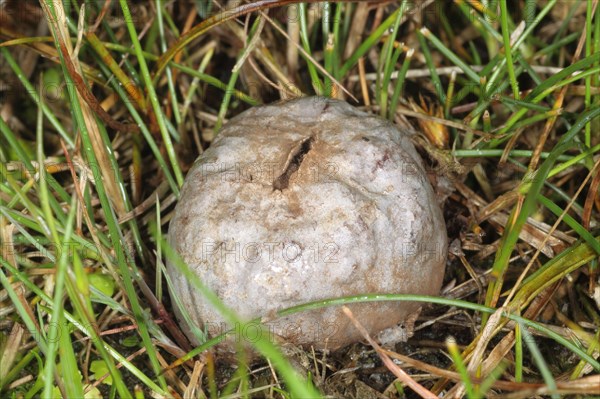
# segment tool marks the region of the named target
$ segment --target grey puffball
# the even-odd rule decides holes
[[[359,110],[342,101],[317,97],[306,97],[286,102],[252,108],[231,119],[221,130],[212,144],[196,161],[186,177],[168,232],[169,242],[190,268],[225,304],[245,320],[262,317],[270,334],[284,341],[308,347],[335,349],[364,339],[339,307],[329,307],[276,318],[276,311],[318,300],[371,293],[438,295],[443,279],[447,250],[447,236],[442,213],[419,156],[406,133],[387,121]],[[232,328],[179,270],[169,263],[167,269],[173,285],[172,296],[177,296],[193,322],[214,336]],[[386,301],[353,304],[348,307],[373,336],[405,320],[421,306],[413,302]],[[184,330],[193,343],[198,344],[181,314],[177,311]],[[220,345],[226,352],[235,349],[231,342]]]

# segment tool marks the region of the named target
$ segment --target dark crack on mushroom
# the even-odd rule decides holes
[[[312,136],[301,141],[290,153],[282,174],[279,175],[273,182],[273,190],[277,190],[281,191],[288,188],[290,177],[299,169],[302,162],[307,153],[311,150],[315,138]]]

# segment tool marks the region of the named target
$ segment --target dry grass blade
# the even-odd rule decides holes
[[[339,82],[321,65],[296,42],[291,39],[284,30],[281,29],[265,12],[261,11],[261,15],[276,29],[283,35],[284,35],[293,46],[297,47],[298,51],[302,53],[304,57],[308,58],[314,65],[338,87],[351,98],[358,103],[358,101],[355,96],[351,93]],[[296,87],[290,83],[290,86],[286,87]]]
[[[522,383],[510,381],[495,381],[492,386],[495,388],[515,392],[502,397],[528,398],[537,395],[544,395],[550,393],[545,384],[539,383]],[[557,381],[557,388],[561,394],[596,394],[600,393],[600,375],[593,375],[570,381]],[[384,350],[387,356],[400,361],[408,366],[436,376],[459,382],[462,379],[459,373],[431,365],[397,353],[392,351]],[[483,378],[472,375],[471,377],[473,382],[479,384],[483,382]]]
[[[302,2],[309,3],[319,2],[319,0],[310,0],[306,1],[296,0],[261,0],[246,4],[226,10],[219,14],[211,17],[205,20],[191,29],[185,34],[179,38],[177,42],[170,47],[168,51],[163,54],[157,63],[157,68],[153,80],[157,80],[173,57],[183,49],[186,45],[212,28],[228,20],[248,14],[253,12]],[[349,1],[347,0],[337,0],[340,1]]]
[[[435,123],[454,128],[479,136],[483,138],[491,138],[492,136],[480,130],[474,129],[469,126],[465,124],[426,114],[422,112],[413,111],[400,107],[395,111],[400,114],[417,118],[430,122]]]
[[[97,36],[92,32],[86,32],[86,38],[92,47],[102,59],[111,71],[123,86],[130,97],[137,104],[139,109],[143,112],[149,111],[147,108],[147,103],[142,93],[133,80],[132,80],[126,75],[107,49]]]
[[[542,134],[534,150],[529,166],[529,170],[535,170],[539,161],[541,153],[548,137],[558,117],[559,116],[551,116],[546,123]],[[576,49],[573,56],[572,63],[576,62],[580,56],[586,40],[586,26],[584,26]],[[565,85],[560,91],[552,107],[553,111],[562,108],[567,90],[570,85]],[[593,0],[593,9],[592,14],[594,13],[598,4],[598,0]]]
[[[119,122],[114,121],[101,107],[97,100],[89,90],[78,71],[81,70],[77,58],[73,57],[73,49],[71,45],[71,41],[63,39],[69,37],[65,19],[65,11],[62,7],[62,3],[55,4],[57,8],[56,13],[60,16],[55,19],[52,15],[52,11],[47,8],[43,1],[44,9],[48,20],[54,27],[53,32],[57,35],[56,38],[62,54],[64,62],[78,90],[79,101],[84,118],[85,124],[93,144],[94,149],[99,165],[97,165],[101,170],[106,189],[119,216],[125,213],[126,207],[115,179],[115,175],[112,171],[112,166],[93,113],[92,109],[110,126],[118,130],[131,131],[132,125],[125,125]],[[139,129],[136,125],[134,130]]]
[[[593,174],[592,178],[585,202],[584,207],[582,218],[582,224],[584,228],[589,229],[590,227],[590,222],[592,215],[592,211],[595,204],[597,209],[600,212],[600,172],[597,168]]]
[[[351,56],[358,46],[365,30],[367,19],[369,12],[369,6],[367,2],[362,2],[358,4],[354,14],[351,27],[349,32],[348,37],[344,51],[344,58],[347,59]]]
[[[270,23],[274,28],[278,29],[285,35],[273,20],[265,13],[261,11],[261,21],[257,33],[255,33],[250,42],[245,45],[246,49],[241,57],[236,63],[232,71],[238,71],[247,59],[250,65],[254,66],[255,72],[264,80],[270,83],[275,87],[282,87],[289,91],[294,96],[301,96],[302,92],[298,89],[279,65],[274,61],[274,57],[263,41],[260,37],[260,33],[264,27],[265,21]],[[248,58],[251,54],[255,56],[278,80],[277,84],[271,83],[268,79],[253,62],[252,58]],[[243,42],[247,42],[247,33],[242,28],[235,24],[231,23],[228,27],[235,32],[236,36]]]
[[[89,179],[93,183],[93,178],[92,173],[86,170],[87,166],[85,163],[78,159],[72,159],[70,154],[63,142],[61,144],[74,184],[74,189],[78,199],[77,231],[81,233],[82,217],[90,230],[90,234],[94,243],[105,263],[109,271],[115,279],[115,281],[119,281],[115,270],[110,259],[101,242],[96,231],[92,227],[93,225],[83,194]],[[78,177],[76,170],[76,166],[79,166],[80,177]]]
[[[498,309],[489,319],[484,328],[479,335],[474,349],[470,356],[471,358],[468,364],[467,370],[470,375],[475,375],[483,360],[484,353],[489,343],[497,333],[497,328],[502,322],[501,320],[504,309]],[[456,394],[455,392],[456,397],[463,396],[465,387],[462,382],[455,386]]]
[[[19,324],[14,324],[3,349],[0,352],[0,382],[4,379],[13,366],[13,364],[20,354],[20,349],[23,338],[25,335],[25,329]]]
[[[99,102],[91,92],[87,86],[78,70],[81,70],[78,59],[72,56],[73,52],[70,40],[65,40],[64,37],[68,37],[68,33],[64,19],[64,13],[61,13],[62,19],[62,23],[55,21],[49,9],[45,8],[45,12],[47,13],[48,19],[55,27],[54,32],[62,32],[57,35],[56,39],[66,67],[74,83],[81,101],[82,107],[86,121],[89,119],[90,123],[95,123],[91,109],[101,118],[106,125],[116,130],[123,132],[139,132],[139,127],[134,124],[127,124],[116,121],[102,108]],[[63,5],[58,5],[59,10]],[[95,135],[91,135],[96,140]],[[83,106],[84,102],[87,106]]]
[[[585,229],[590,229],[590,221],[594,204],[599,212],[600,210],[600,170],[596,169],[594,173],[584,205],[582,220],[582,224]],[[598,272],[596,268],[590,266],[589,287],[589,292],[592,293],[596,292],[598,284],[597,279]]]
[[[9,224],[7,219],[3,217],[0,217],[0,256],[13,266],[16,266],[15,250],[14,246],[13,237],[13,232],[15,228],[14,224]]]
[[[361,333],[364,337],[375,350],[387,368],[402,382],[420,396],[427,399],[437,399],[437,396],[414,380],[408,374],[392,361],[385,351],[372,339],[367,331],[357,319],[353,315],[351,311],[347,306],[343,306],[343,311],[353,324]]]
[[[549,258],[553,258],[558,253],[562,251],[566,246],[563,241],[542,230],[535,225],[540,223],[529,217],[527,224],[523,228],[519,235],[520,239],[529,244],[534,248],[540,250],[543,254]],[[502,213],[498,213],[493,215],[489,218],[492,225],[497,226],[499,232],[502,232],[508,223],[508,215]]]
[[[514,296],[520,286],[520,283],[524,280],[527,273],[531,268],[538,257],[542,247],[549,239],[554,230],[556,229],[575,201],[585,186],[590,178],[598,168],[600,165],[600,158],[594,165],[592,169],[588,174],[571,200],[565,208],[561,215],[558,218],[542,242],[541,245],[531,259],[528,264],[523,271],[520,276],[508,297],[507,302]]]
[[[204,370],[205,364],[199,361],[195,361],[192,373],[190,377],[189,382],[184,392],[183,397],[187,398],[188,397],[200,397],[200,393],[202,392],[201,383],[201,376]]]
[[[496,198],[492,203],[488,203],[465,185],[464,183],[457,182],[456,187],[464,195],[470,199],[473,207],[480,207],[475,216],[478,224],[488,219],[498,230],[501,233],[509,222],[508,215],[500,211],[514,204],[517,200],[519,195],[516,190],[512,190]],[[520,233],[519,238],[533,247],[540,250],[545,255],[551,258],[564,249],[567,244],[571,244],[576,240],[571,237],[559,231],[554,232],[546,223],[539,222],[532,218],[528,218],[527,222]]]
[[[34,51],[37,54],[58,64],[60,63],[59,55],[58,54],[57,49],[43,42],[53,42],[53,37],[44,37],[36,38],[33,40],[28,40],[16,32],[7,27],[0,26],[0,36],[5,36],[13,39],[0,43],[0,47],[7,47],[19,45],[24,48]],[[100,84],[100,82],[97,77],[99,72],[85,63],[79,62],[84,75],[89,80]]]
[[[360,82],[361,91],[365,104],[366,107],[370,107],[371,103],[369,95],[368,87],[367,82],[365,78],[365,61],[363,57],[361,57],[358,61],[358,66]]]
[[[427,77],[431,76],[431,70],[422,68],[423,69],[409,69],[406,73],[406,78],[410,79],[417,78]],[[532,69],[536,72],[542,74],[547,74],[552,75],[562,71],[563,68],[536,65],[532,65]],[[458,67],[453,66],[449,67],[443,67],[435,68],[435,73],[441,75],[464,74],[464,71]],[[377,73],[369,73],[365,75],[365,80],[373,81],[377,79],[378,75]],[[359,75],[352,75],[347,79],[351,82],[355,82],[361,79]],[[476,65],[469,65],[470,68],[479,73],[483,68]],[[398,77],[398,71],[394,71],[390,76],[393,80]]]

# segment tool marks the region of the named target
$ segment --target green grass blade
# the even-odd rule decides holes
[[[178,99],[174,81],[171,69],[167,66],[166,70],[168,89],[170,97],[170,102],[172,106],[173,115],[175,119],[177,125],[181,125],[181,116],[178,104]],[[163,19],[165,18],[166,13],[163,12],[163,7],[165,3],[159,0],[155,0],[155,6],[157,13],[157,17],[158,27],[160,39],[160,46],[163,53],[167,51],[167,44],[165,36],[165,31]]]
[[[299,398],[316,398],[320,397],[319,392],[310,384],[301,377],[297,373],[280,351],[269,339],[269,332],[261,334],[257,339],[252,341],[252,345],[264,356],[270,360],[274,367],[281,375],[285,381],[293,396]],[[250,325],[259,327],[259,331],[269,331],[254,320],[247,323],[237,317],[233,311],[227,308],[215,294],[201,282],[198,276],[192,272],[165,240],[161,243],[165,256],[188,280],[204,297],[231,325],[240,326]],[[208,341],[216,343],[215,339]]]
[[[527,219],[533,211],[537,201],[537,198],[551,168],[559,155],[566,151],[570,146],[570,142],[575,135],[579,132],[588,121],[592,120],[600,115],[600,106],[581,115],[571,129],[563,136],[559,142],[550,153],[549,157],[545,160],[533,176],[526,176],[521,183],[526,190],[526,195],[521,208],[517,215],[517,209],[514,209],[508,220],[515,220],[511,225],[507,225],[501,241],[501,245],[496,255],[492,271],[497,280],[491,283],[488,289],[486,299],[486,305],[494,304],[497,300],[503,284],[503,276],[507,269],[510,257],[517,241],[521,230]]]
[[[0,52],[24,87],[26,91],[37,105],[42,107],[44,115],[58,132],[61,137],[67,144],[70,148],[74,148],[74,143],[73,139],[54,115],[47,105],[43,103],[37,91],[26,77],[21,68],[6,47],[0,47]]]
[[[520,323],[515,326],[515,381],[520,383],[523,379],[523,336]]]
[[[433,86],[437,94],[438,98],[441,103],[446,103],[446,98],[442,83],[438,73],[429,48],[426,41],[424,36],[421,31],[417,31],[416,36],[418,40],[421,52],[425,58],[426,65],[429,70]]]
[[[559,399],[560,395],[557,393],[557,389],[556,382],[553,377],[551,372],[538,347],[535,342],[534,338],[529,332],[523,325],[519,322],[523,337],[523,340],[531,353],[534,361],[542,375],[543,378],[550,392],[555,392],[550,395],[554,399]]]
[[[307,19],[307,11],[305,3],[300,3],[298,9],[300,20],[300,37],[304,51],[312,57],[312,52],[311,52],[308,28]],[[316,68],[310,59],[306,59],[307,66],[313,87],[317,95],[324,95],[324,91],[323,84],[320,79],[317,72]]]
[[[571,216],[563,211],[563,209],[561,208],[550,199],[540,194],[538,197],[539,202],[558,217],[562,216],[565,223],[572,229],[586,242],[596,251],[600,257],[600,244],[588,230],[586,229]]]
[[[487,314],[493,314],[497,309],[468,301],[435,296],[404,294],[368,294],[315,301],[291,307],[277,312],[278,317],[287,316],[301,312],[319,309],[334,306],[350,305],[357,303],[365,303],[399,301],[429,303],[471,310]],[[552,339],[562,346],[567,348],[583,360],[591,365],[595,370],[600,371],[600,363],[592,356],[575,343],[542,324],[526,319],[515,313],[504,312],[502,316],[532,328]],[[180,359],[179,362],[185,361],[210,348],[225,339],[227,335],[234,334],[236,330],[231,330],[213,338]],[[569,271],[574,270],[586,263],[577,262]],[[581,252],[586,250],[585,246],[579,245],[573,248]],[[257,319],[248,323],[258,323],[261,319]]]
[[[348,74],[353,67],[357,64],[358,60],[366,54],[379,40],[383,35],[392,25],[395,22],[397,14],[401,12],[401,8],[399,7],[384,21],[381,24],[374,32],[369,35],[365,41],[361,43],[351,56],[345,61],[340,70],[340,76],[344,76]]]
[[[397,110],[397,106],[400,97],[403,93],[403,91],[406,74],[410,65],[411,60],[414,53],[414,49],[410,48],[406,53],[405,58],[403,62],[400,70],[398,74],[396,83],[394,89],[390,106],[389,119],[393,120]]]
[[[501,10],[500,18],[502,29],[502,33],[504,45],[504,52],[508,73],[511,86],[513,90],[513,95],[514,99],[519,99],[520,95],[517,79],[515,72],[513,63],[512,58],[512,48],[510,43],[510,39],[509,18],[508,13],[507,4],[506,0],[500,0],[500,4]]]
[[[126,26],[136,54],[141,71],[141,73],[158,125],[176,180],[180,187],[183,183],[183,175],[179,166],[172,142],[166,125],[164,113],[162,111],[158,97],[153,85],[149,70],[142,52],[142,50],[129,8],[126,0],[120,0],[121,8],[126,22]]]
[[[457,55],[453,52],[438,38],[427,28],[423,27],[419,32],[426,38],[445,56],[463,71],[467,77],[477,84],[481,83],[480,82],[480,75],[476,72],[468,65]]]
[[[465,392],[468,398],[475,398],[473,383],[470,376],[457,344],[453,337],[446,338],[446,346],[451,357],[457,370],[461,377],[461,381],[465,388]]]

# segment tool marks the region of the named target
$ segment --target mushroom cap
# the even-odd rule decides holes
[[[342,101],[317,97],[308,97],[277,104],[252,108],[231,119],[222,129],[212,144],[196,161],[186,177],[169,229],[169,243],[206,286],[243,319],[267,317],[268,332],[298,345],[335,349],[361,340],[362,336],[338,306],[297,313],[286,317],[274,318],[276,311],[317,300],[372,293],[437,295],[442,284],[447,252],[447,237],[443,216],[420,159],[407,133],[385,120],[358,110]],[[193,321],[214,336],[232,327],[176,267],[168,263],[168,273],[172,280],[172,295],[177,295]],[[371,302],[350,305],[355,317],[374,335],[403,321],[420,306],[411,302]],[[198,344],[180,313],[177,313],[184,330],[192,341]],[[251,340],[254,332],[246,330],[244,338]]]

